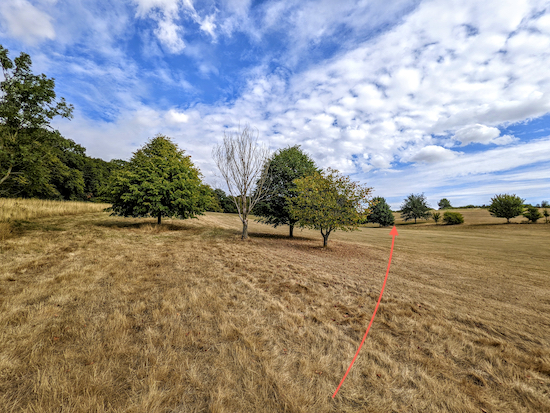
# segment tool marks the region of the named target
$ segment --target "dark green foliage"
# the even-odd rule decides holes
[[[435,212],[431,214],[433,219],[436,224],[436,226],[438,222],[441,217],[441,215],[439,212]]]
[[[543,215],[545,218],[545,223],[548,223],[548,218],[550,215],[550,214],[546,208],[543,211]]]
[[[191,161],[189,156],[184,156],[184,151],[179,149],[169,138],[160,135],[150,140],[143,148],[134,153],[130,161],[113,176],[109,190],[113,204],[110,209],[114,215],[137,217],[154,216],[161,224],[161,217],[194,218],[198,215],[202,215],[211,202],[209,187],[201,183],[201,174]]]
[[[206,206],[206,211],[213,212],[223,212],[223,208],[222,208],[217,195],[215,191],[211,187],[207,185],[207,191],[209,195],[210,199],[210,201],[207,207]]]
[[[463,215],[457,212],[446,211],[443,216],[443,221],[448,225],[453,225],[460,224],[464,223],[464,220]]]
[[[225,192],[221,189],[216,189],[215,188],[214,193],[222,210],[221,212],[228,213],[238,213],[236,205],[234,201],[231,197],[228,197]]]
[[[540,204],[542,208],[545,208],[550,207],[550,205],[548,201],[544,200],[540,202],[542,203]]]
[[[57,116],[71,118],[73,109],[62,97],[59,102],[56,101],[55,82],[53,78],[47,78],[45,74],[33,75],[31,68],[32,63],[30,56],[22,52],[13,62],[8,56],[8,50],[0,45],[0,63],[2,67],[4,78],[0,83],[0,185],[8,184],[8,181],[17,177],[18,182],[14,183],[11,191],[15,190],[20,196],[26,196],[25,191],[45,197],[55,197],[57,193],[53,186],[43,174],[50,168],[56,169],[53,173],[61,180],[70,182],[69,186],[76,191],[80,191],[79,175],[66,170],[53,158],[47,141],[49,136],[43,134],[49,127],[51,120]]]
[[[401,207],[401,217],[406,221],[414,219],[416,224],[418,218],[423,219],[429,219],[431,215],[430,208],[427,203],[427,200],[424,194],[410,194],[404,201]]]
[[[309,176],[319,171],[312,159],[301,150],[299,146],[294,146],[279,150],[274,154],[270,160],[268,175],[268,179],[264,182],[262,190],[269,194],[257,204],[253,211],[255,215],[259,217],[258,222],[262,222],[276,227],[280,225],[289,225],[290,237],[293,237],[293,227],[299,221],[290,215],[289,204],[289,199],[298,196],[292,191],[295,187],[294,180]]]
[[[445,198],[442,198],[438,203],[439,210],[440,209],[447,209],[452,208],[451,204],[449,200]],[[437,221],[436,222],[437,224]]]
[[[523,204],[524,200],[514,194],[502,194],[494,196],[491,200],[491,204],[488,209],[490,213],[494,216],[501,218],[506,218],[508,224],[511,218],[517,217],[523,213],[524,208]]]
[[[386,201],[384,197],[374,197],[373,200],[373,206],[370,213],[367,218],[367,222],[374,223],[378,223],[382,227],[389,226],[394,224],[394,216],[389,206]]]
[[[538,208],[528,204],[527,208],[527,212],[523,213],[523,216],[528,219],[529,223],[530,222],[536,223],[539,219],[543,217]]]

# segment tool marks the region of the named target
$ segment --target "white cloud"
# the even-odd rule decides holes
[[[185,44],[180,35],[182,31],[182,28],[174,23],[170,18],[165,20],[158,20],[158,26],[154,32],[157,37],[164,46],[172,53],[176,54],[181,52],[185,48]]]
[[[26,0],[3,0],[0,4],[0,19],[2,26],[6,27],[10,36],[19,39],[28,44],[33,45],[43,40],[48,39],[53,40],[56,36],[55,30],[52,21],[52,17],[45,12],[37,8]]]
[[[480,143],[487,144],[491,142],[500,136],[500,129],[493,127],[489,127],[479,124],[474,125],[470,125],[457,130],[453,138],[461,142],[461,146],[464,146],[470,143]]]
[[[456,158],[457,153],[449,149],[444,148],[440,146],[433,145],[429,145],[422,148],[416,153],[411,157],[409,158],[409,162],[428,163],[434,163],[443,161],[447,161]]]
[[[189,119],[189,116],[184,113],[172,109],[167,112],[166,117],[167,121],[173,124],[183,123],[187,123]]]

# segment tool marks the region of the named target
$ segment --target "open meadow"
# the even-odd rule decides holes
[[[159,227],[154,219],[124,219],[101,211],[12,221],[11,232],[0,244],[0,404],[2,412],[463,412],[550,412],[550,224],[504,224],[484,210],[462,210],[467,225],[449,226],[426,223],[399,225],[391,268],[384,295],[368,337],[354,365],[335,399],[331,397],[355,354],[371,318],[387,267],[391,243],[390,229],[371,226],[355,232],[332,234],[325,250],[319,232],[295,229],[295,239],[286,238],[288,229],[250,223],[250,241],[240,241],[240,221],[235,214],[208,213],[197,220],[167,220]]]

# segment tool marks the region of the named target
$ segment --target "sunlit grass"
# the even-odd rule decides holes
[[[354,366],[334,401],[331,397],[355,353],[372,315],[385,273],[391,241],[388,228],[365,228],[355,232],[335,232],[324,249],[319,232],[296,229],[294,241],[286,238],[288,227],[274,228],[250,222],[250,241],[240,241],[240,221],[236,215],[208,213],[197,220],[168,220],[158,227],[153,219],[127,219],[97,214],[42,218],[21,225],[21,229],[0,248],[0,404],[8,412],[90,411],[113,412],[420,412],[550,412],[550,334],[548,263],[550,259],[550,225],[399,225],[389,280],[373,326]]]

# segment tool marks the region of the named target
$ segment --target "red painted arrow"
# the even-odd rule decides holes
[[[391,262],[394,247],[395,237],[399,235],[395,226],[394,225],[389,235],[392,235],[392,242],[389,260],[387,270],[381,292],[373,314],[365,334],[359,347],[352,361],[340,383],[332,396],[333,400],[334,399],[352,367],[365,341],[374,319],[383,295],[384,290],[387,280],[390,268]]]

